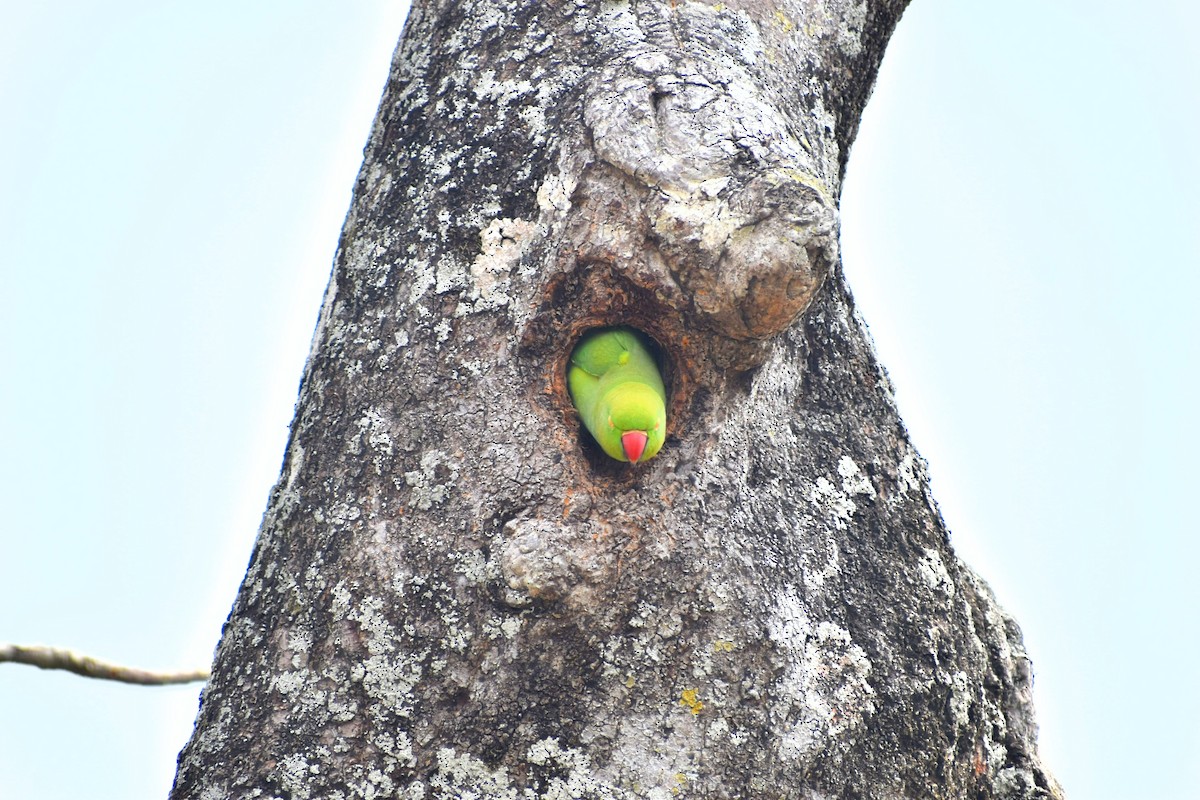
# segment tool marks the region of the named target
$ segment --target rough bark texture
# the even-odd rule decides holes
[[[193,738],[182,753],[173,798],[1025,798],[1061,796],[1036,754],[1029,667],[1017,629],[979,578],[957,560],[838,268],[836,206],[847,154],[880,60],[905,0],[514,2],[415,1],[368,147],[310,357],[283,471],[219,649]],[[579,428],[564,388],[566,356],[584,329],[614,323],[637,325],[657,340],[670,383],[670,438],[655,461],[633,468],[607,460]]]

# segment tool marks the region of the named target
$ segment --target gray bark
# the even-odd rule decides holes
[[[495,3],[431,0],[413,5],[360,173],[307,367],[281,479],[273,492],[247,575],[224,631],[193,737],[181,755],[173,798],[1026,798],[1062,796],[1037,758],[1029,666],[1017,626],[955,554],[839,270],[837,205],[847,154],[886,43],[906,0],[790,0]],[[638,326],[658,342],[670,385],[669,441],[655,461],[633,468],[607,460],[581,430],[563,387],[572,342],[592,325]]]

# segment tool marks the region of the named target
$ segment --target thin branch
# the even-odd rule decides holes
[[[61,669],[86,677],[143,685],[167,685],[206,681],[210,672],[205,669],[182,672],[153,672],[109,663],[66,649],[38,645],[28,646],[0,642],[0,662],[10,662],[30,665],[45,669]]]

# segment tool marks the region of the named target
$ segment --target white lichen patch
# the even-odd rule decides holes
[[[560,217],[569,212],[572,206],[570,198],[575,189],[577,182],[573,176],[556,174],[549,174],[539,187],[536,194],[538,205],[542,214],[552,217]]]
[[[841,571],[841,551],[836,541],[829,539],[823,543],[824,547],[815,547],[807,549],[802,556],[804,586],[811,591],[818,592],[823,591],[827,582],[837,578]]]
[[[631,712],[622,718],[609,761],[599,773],[610,785],[617,784],[633,788],[633,792],[621,792],[610,789],[611,794],[599,793],[600,797],[658,798],[665,800],[681,796],[679,775],[695,777],[696,762],[707,738],[705,718],[695,716],[686,708],[680,705],[678,694],[668,698],[678,723],[664,729],[661,718]]]
[[[354,623],[367,655],[348,669],[338,662],[319,671],[302,666],[278,671],[271,675],[270,689],[284,698],[282,707],[290,709],[289,714],[341,724],[355,723],[364,715],[374,719],[369,737],[375,748],[400,763],[412,762],[411,743],[403,733],[393,734],[393,728],[380,723],[411,715],[414,689],[423,676],[422,663],[427,654],[413,656],[406,653],[384,612],[385,602],[377,597],[355,598],[344,582],[331,588],[330,610],[334,617]],[[329,762],[327,757],[317,758],[310,767],[298,757],[281,758],[281,780],[312,774],[318,764]],[[290,662],[295,667],[298,657],[312,648],[310,635],[303,633],[288,636],[289,649],[297,654]],[[364,710],[346,690],[353,683],[360,683],[369,700]],[[316,751],[305,753],[311,757]]]
[[[966,729],[970,721],[969,714],[972,698],[970,691],[970,681],[966,673],[962,671],[956,671],[950,678],[951,691],[950,710],[956,730]]]
[[[672,639],[678,636],[682,630],[683,625],[683,621],[678,611],[672,609],[661,616],[656,631],[657,636],[661,639],[666,640]]]
[[[790,661],[784,675],[772,691],[776,705],[773,715],[780,720],[799,720],[787,723],[780,738],[779,753],[783,758],[804,762],[813,758],[825,748],[831,739],[851,733],[861,727],[865,716],[874,711],[874,691],[867,680],[872,667],[863,649],[853,642],[849,632],[830,621],[811,622],[801,597],[793,590],[786,590],[777,598],[768,622],[769,637]]]
[[[394,747],[390,750],[401,764],[408,767],[415,766],[416,762],[416,758],[412,746],[412,741],[408,734],[402,731],[397,731],[395,736]]]
[[[332,591],[333,598],[331,609],[336,616],[343,617],[356,623],[368,656],[351,666],[348,676],[338,675],[327,676],[334,685],[345,685],[347,676],[351,681],[359,682],[372,701],[365,710],[373,717],[407,716],[412,712],[413,690],[423,676],[422,664],[426,654],[408,654],[399,644],[397,634],[384,613],[386,602],[378,597],[366,597],[353,604],[349,590],[340,582]]]
[[[478,99],[494,106],[497,116],[493,124],[498,127],[504,124],[504,114],[508,113],[506,107],[520,102],[524,96],[534,92],[535,86],[531,81],[524,79],[515,80],[503,79],[497,80],[495,70],[485,70],[478,75],[472,90]]]
[[[644,601],[639,604],[635,613],[626,624],[632,628],[643,628],[649,620],[653,618],[657,611],[656,607]]]
[[[596,778],[588,758],[581,750],[562,747],[557,738],[548,737],[531,745],[526,756],[530,763],[566,772],[566,777],[551,777],[539,800],[570,800],[583,797],[614,798],[618,796],[610,786]]]
[[[414,660],[401,656],[392,657],[377,655],[366,659],[351,669],[349,679],[362,683],[363,687],[375,701],[367,706],[368,715],[377,718],[388,718],[392,715],[403,717],[411,716],[414,688],[422,678],[422,667]]]
[[[522,617],[512,616],[504,619],[500,625],[501,630],[507,639],[514,639],[523,627],[524,621]]]
[[[458,259],[450,255],[445,255],[438,263],[434,271],[435,278],[434,291],[438,294],[443,294],[453,291],[457,291],[466,288],[468,281],[466,266]],[[447,224],[443,237],[448,238],[449,234],[449,227]]]
[[[411,489],[411,505],[420,510],[426,510],[445,501],[458,478],[458,469],[441,450],[430,450],[423,454],[420,460],[418,470],[404,472],[404,481]],[[449,478],[443,482],[438,481],[438,467],[443,467]]]
[[[449,604],[439,603],[438,608],[443,623],[445,627],[445,635],[441,640],[441,644],[444,651],[465,652],[474,634],[473,630],[463,623],[462,617],[457,608]]]
[[[510,778],[503,768],[491,769],[482,761],[468,754],[459,754],[452,748],[440,748],[437,755],[437,770],[430,782],[433,789],[442,792],[439,796],[478,800],[523,800],[521,793],[513,786]]]
[[[371,453],[371,461],[377,475],[383,475],[385,469],[390,468],[390,460],[394,453],[394,445],[388,421],[378,409],[370,408],[356,422],[360,446],[352,452],[361,453],[363,445]]]
[[[824,509],[839,529],[845,529],[846,525],[857,510],[857,505],[852,498],[856,496],[864,496],[872,499],[876,497],[875,489],[867,477],[849,456],[841,456],[837,466],[840,487],[824,476],[818,477],[809,493],[810,502]]]
[[[910,490],[920,490],[922,465],[918,454],[910,447],[897,466],[898,485],[902,494],[907,495]]]
[[[844,530],[847,523],[858,508],[844,490],[838,488],[827,478],[822,476],[817,478],[809,494],[809,499],[813,504],[823,508],[829,514],[837,528]]]
[[[436,335],[436,342],[440,345],[446,342],[451,336],[453,329],[453,324],[447,319],[442,319],[432,327]]]
[[[477,378],[481,377],[492,368],[493,363],[482,359],[464,359],[460,364],[460,369],[455,370],[452,376],[456,381],[468,376],[472,378]]]
[[[938,551],[930,548],[924,548],[924,554],[917,564],[918,571],[925,584],[935,591],[944,595],[948,598],[954,595],[955,587],[952,579]]]
[[[293,653],[293,665],[300,666],[299,661],[310,651],[312,643],[312,635],[310,630],[304,629],[297,629],[289,632],[287,636],[287,650]]]
[[[275,775],[282,789],[298,800],[304,800],[310,796],[308,789],[311,779],[319,773],[321,768],[316,764],[310,764],[302,755],[294,754],[283,758],[280,762]]]
[[[331,599],[330,609],[336,618],[344,618],[348,617],[353,606],[353,595],[343,581],[339,582],[331,589]]]
[[[409,304],[417,307],[420,316],[427,316],[430,312],[422,306],[417,305],[418,301],[435,285],[436,279],[435,271],[432,265],[428,260],[415,258],[408,258],[408,274],[409,290],[407,298]]]
[[[713,659],[713,654],[711,650],[706,648],[701,648],[695,651],[692,660],[692,668],[691,673],[693,678],[700,679],[704,679],[711,675],[714,666]]]
[[[861,494],[873,498],[877,495],[875,490],[867,476],[863,474],[856,463],[848,456],[842,456],[838,463],[837,468],[839,474],[842,478],[842,490],[849,496]]]
[[[324,521],[334,528],[346,528],[361,517],[362,510],[357,502],[337,502],[322,511],[314,509],[314,518],[319,522]]]
[[[307,683],[307,673],[302,670],[276,673],[271,676],[271,688],[275,691],[285,696],[289,696],[297,693],[304,689]]]
[[[366,776],[366,783],[361,790],[363,798],[389,798],[394,796],[395,788],[394,782],[389,775],[378,769],[371,769]]]
[[[837,31],[837,45],[844,54],[850,57],[858,56],[862,49],[862,39],[865,26],[867,11],[867,0],[850,1],[847,5],[847,12],[840,22]]]
[[[357,717],[358,709],[358,705],[355,701],[346,699],[334,694],[329,697],[327,708],[332,719],[336,722],[343,723],[352,721]]]
[[[454,563],[454,570],[461,575],[466,583],[472,585],[484,585],[488,578],[488,563],[482,551],[474,549],[463,552],[452,552],[451,557]]]
[[[536,222],[522,219],[497,218],[480,231],[481,249],[469,269],[470,286],[467,293],[475,310],[492,309],[509,305],[514,299],[509,293],[512,271],[531,243],[544,234],[544,228]]]
[[[529,131],[532,143],[536,145],[544,142],[547,125],[543,102],[538,104],[522,107],[517,113],[518,117]]]

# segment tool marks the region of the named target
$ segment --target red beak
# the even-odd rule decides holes
[[[625,454],[631,463],[636,463],[641,457],[644,451],[648,441],[648,436],[646,432],[635,430],[624,432],[621,436],[622,447]]]

